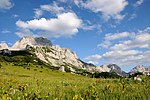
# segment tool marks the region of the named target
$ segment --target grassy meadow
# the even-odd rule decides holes
[[[142,81],[135,81],[132,79],[127,78],[115,79],[105,79],[101,78],[97,79],[79,75],[67,73],[65,73],[54,70],[38,65],[33,65],[32,63],[28,66],[19,66],[15,65],[12,63],[1,62],[0,65],[0,100],[150,100],[150,77],[146,76],[140,76],[142,77]]]

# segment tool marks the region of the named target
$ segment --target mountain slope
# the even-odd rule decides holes
[[[130,70],[132,71],[129,72],[130,74],[131,75],[139,72],[147,75],[150,75],[150,66],[144,66],[142,65],[140,66],[141,65],[137,66]]]
[[[11,50],[15,51],[20,50],[28,50],[37,56],[37,58],[38,58],[43,61],[51,65],[52,66],[56,67],[60,67],[63,66],[68,68],[69,70],[74,71],[76,69],[82,69],[87,66],[89,66],[89,65],[84,63],[78,58],[76,54],[69,49],[65,48],[61,48],[60,46],[56,45],[57,46],[52,45],[51,41],[48,40],[48,39],[41,37],[36,38],[28,37],[24,37],[22,38],[14,44]]]
[[[13,60],[18,59],[17,56],[21,57],[22,61],[28,60],[26,61],[32,60],[33,63],[34,59],[36,61],[42,60],[40,61],[43,62],[54,68],[56,68],[63,71],[78,73],[82,74],[98,72],[100,73],[103,72],[116,73],[117,75],[124,76],[128,76],[126,75],[128,74],[121,70],[121,68],[115,64],[104,65],[100,66],[95,66],[95,65],[84,62],[78,58],[76,54],[69,49],[67,48],[61,48],[60,46],[56,45],[52,45],[52,42],[46,38],[40,37],[32,38],[34,37],[23,37],[13,45],[11,49],[1,50],[0,49],[1,53],[0,54],[7,54],[7,56],[2,58],[7,58],[6,60],[9,61]],[[4,44],[3,49],[4,48],[8,47]],[[8,58],[9,56],[11,58]]]

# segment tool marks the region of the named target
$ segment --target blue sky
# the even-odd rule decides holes
[[[115,63],[120,66],[123,70],[128,71],[137,65],[150,65],[150,9],[150,0],[35,0],[0,0],[0,43],[6,42],[10,47],[18,40],[24,36],[33,36],[31,37],[41,36],[46,37],[53,42],[54,45],[59,45],[62,47],[69,48],[75,52],[81,60],[99,65]]]

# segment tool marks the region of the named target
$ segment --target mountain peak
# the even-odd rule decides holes
[[[8,49],[8,45],[5,43],[1,43],[0,46],[0,50],[7,49]]]
[[[46,38],[42,37],[37,37],[35,38],[34,38],[37,44],[37,45],[48,46],[52,46],[52,42]]]
[[[103,65],[96,67],[96,71],[97,70],[100,72],[112,72],[117,74],[118,75],[122,76],[127,77],[128,75],[126,72],[122,71],[120,67],[118,65],[114,64],[109,64],[107,65]]]
[[[26,49],[27,45],[32,46],[52,46],[52,45],[51,41],[46,38],[42,37],[37,37],[33,38],[33,37],[26,36],[24,37],[23,37],[12,46],[12,49],[17,50],[21,50]]]
[[[132,69],[131,68],[130,75],[131,75],[139,72],[147,75],[150,75],[150,66],[139,65],[137,66]]]
[[[117,69],[115,70],[121,70],[121,69],[118,65],[114,64],[109,64],[107,65],[109,69],[110,68],[113,70]]]

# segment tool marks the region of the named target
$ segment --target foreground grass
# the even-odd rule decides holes
[[[143,80],[142,82],[131,80],[133,79],[94,79],[78,75],[60,72],[51,70],[51,69],[40,67],[42,66],[36,65],[31,65],[27,67],[14,66],[12,63],[5,64],[7,63],[1,63],[0,74],[0,99],[5,100],[150,100],[150,78],[145,76],[142,76]]]

